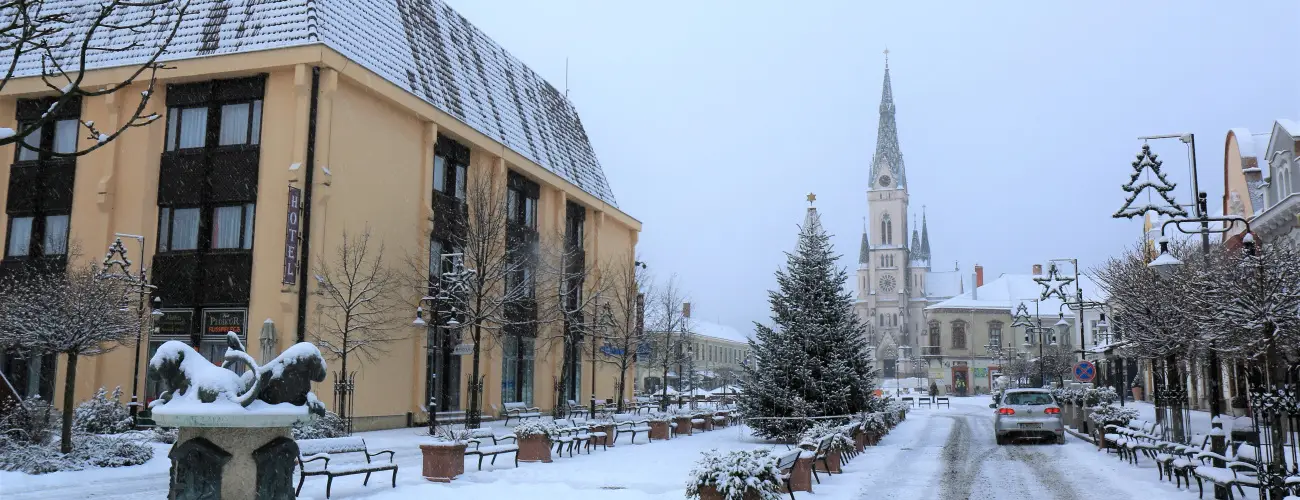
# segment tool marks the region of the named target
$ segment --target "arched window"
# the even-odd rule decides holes
[[[886,212],[882,215],[881,222],[881,240],[882,244],[887,245],[892,244],[892,223],[890,214]]]
[[[989,331],[989,344],[992,346],[1001,346],[1002,338],[1002,329],[1003,323],[999,321],[992,321],[988,323]]]
[[[953,349],[966,349],[966,323],[961,320],[956,320],[952,322],[952,340],[951,345]]]
[[[932,320],[928,323],[929,331],[929,341],[927,345],[929,351],[933,351],[928,354],[938,354],[939,346],[941,345],[940,334],[940,322],[936,320]]]

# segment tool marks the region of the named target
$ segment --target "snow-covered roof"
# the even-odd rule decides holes
[[[1290,119],[1277,119],[1276,124],[1287,132],[1291,137],[1300,137],[1300,124]]]
[[[964,278],[960,271],[945,271],[939,272],[931,271],[925,275],[925,290],[928,297],[932,299],[944,299],[955,296],[963,292],[964,284]]]
[[[1031,316],[1035,309],[1031,299],[1040,298],[1043,287],[1033,279],[1039,276],[1028,274],[1004,274],[996,279],[978,288],[978,299],[972,298],[973,294],[968,291],[952,298],[930,306],[925,310],[965,309],[1002,310],[1013,314],[1016,307],[1022,302],[1027,303]],[[1079,280],[1082,284],[1084,300],[1100,302],[1106,300],[1106,294],[1089,275],[1080,275]],[[1054,297],[1038,304],[1038,314],[1044,317],[1056,317],[1063,312],[1068,317],[1073,316],[1069,309],[1061,307],[1061,301]],[[1073,297],[1075,284],[1066,285],[1066,290]]]
[[[710,337],[731,342],[747,343],[749,339],[747,335],[732,327],[712,322],[692,319],[688,324],[689,329],[692,334]]]
[[[193,0],[171,45],[159,61],[171,61],[316,44],[323,44],[554,173],[609,204],[618,206],[573,104],[560,92],[441,0],[409,1],[397,0]],[[145,63],[170,24],[157,19],[151,29],[138,34],[101,30],[92,43],[99,46],[124,47],[138,41],[140,46],[126,50],[92,52],[87,58],[89,70]],[[44,0],[42,15],[68,14],[74,29],[87,30],[102,2],[98,0]],[[106,22],[121,25],[148,20],[148,8],[120,7]],[[18,60],[15,77],[41,74],[41,51],[30,51]]]

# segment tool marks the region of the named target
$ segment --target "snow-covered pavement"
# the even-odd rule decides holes
[[[845,465],[845,473],[822,479],[822,484],[814,484],[814,495],[797,493],[800,500],[912,499],[917,498],[959,499],[1088,498],[1131,499],[1196,498],[1195,489],[1178,491],[1171,483],[1159,481],[1153,464],[1147,459],[1139,466],[1128,465],[1084,442],[1067,436],[1067,444],[995,446],[992,431],[992,415],[987,397],[954,398],[952,408],[916,410],[880,443]],[[371,449],[394,449],[400,469],[397,488],[391,488],[386,477],[374,479],[365,487],[360,476],[341,477],[334,482],[332,499],[393,500],[415,498],[497,499],[523,495],[540,500],[583,498],[629,500],[682,499],[689,470],[703,451],[770,447],[783,451],[786,446],[763,443],[734,427],[661,442],[628,444],[626,434],[616,447],[574,457],[556,457],[553,463],[514,465],[508,456],[478,472],[474,462],[467,462],[466,474],[449,484],[429,483],[420,476],[421,459],[417,444],[428,439],[417,428],[360,433]],[[167,483],[167,448],[159,444],[154,460],[141,466],[31,476],[0,471],[0,496],[6,500],[47,499],[63,500],[165,498]],[[324,498],[324,478],[307,478],[302,498]]]

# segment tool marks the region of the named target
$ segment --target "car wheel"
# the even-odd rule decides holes
[[[999,435],[995,435],[995,440],[996,444],[1000,446],[1005,444],[1005,440],[1003,436]]]
[[[1059,435],[1056,440],[1056,444],[1060,445],[1064,445],[1065,443],[1065,439],[1064,435]]]

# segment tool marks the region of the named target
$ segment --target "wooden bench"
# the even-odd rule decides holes
[[[1193,445],[1189,446],[1171,442],[1157,441],[1157,447],[1160,452],[1155,456],[1158,473],[1163,481],[1167,477],[1170,481],[1175,481],[1177,487],[1181,487],[1184,480],[1190,488],[1189,473],[1199,463],[1196,457],[1199,453],[1212,450],[1210,436],[1202,434],[1196,434],[1192,441]]]
[[[466,456],[478,455],[478,469],[480,471],[484,457],[492,456],[490,464],[494,465],[497,454],[515,453],[515,466],[518,466],[517,452],[518,452],[517,438],[513,435],[496,436],[490,428],[480,428],[472,431],[467,443]],[[502,444],[503,441],[510,441],[510,444]]]
[[[907,404],[910,407],[908,408],[915,407],[916,403],[914,398],[910,396],[906,396],[901,398],[900,401]]]
[[[567,419],[554,420],[556,431],[550,438],[556,443],[556,449],[557,455],[563,456],[563,451],[566,446],[569,452],[569,456],[572,457],[574,448],[577,447],[581,453],[583,447],[587,448],[590,453],[592,435],[588,426],[584,425],[579,425]]]
[[[917,399],[917,406],[918,408],[922,406],[929,408],[931,407],[931,399],[922,397]]]
[[[295,494],[300,494],[305,478],[309,476],[327,476],[326,498],[330,498],[332,481],[335,477],[358,474],[365,474],[363,486],[367,485],[372,473],[389,470],[393,471],[392,484],[395,488],[398,465],[393,463],[394,452],[389,449],[372,453],[367,450],[364,439],[352,437],[300,440],[296,441],[299,448],[300,479]],[[330,461],[332,457],[351,453],[365,454],[366,464],[356,463],[337,464],[330,469]],[[372,463],[371,458],[385,453],[389,455],[389,463]],[[306,463],[318,461],[323,461],[321,469],[308,469]]]
[[[935,398],[935,407],[944,406],[950,408],[950,402],[949,397],[944,396],[940,396]]]
[[[803,450],[796,449],[786,454],[778,457],[776,467],[778,471],[779,477],[790,496],[791,500],[795,500],[794,493],[791,482],[794,467]]]
[[[820,480],[815,466],[816,462],[821,462],[826,469],[828,475],[833,474],[829,465],[830,448],[833,437],[829,435],[824,437],[818,442],[815,450],[813,459],[814,465],[812,472],[815,480],[820,484]]]
[[[533,407],[528,407],[525,403],[519,402],[508,402],[503,404],[503,411],[502,415],[505,420],[504,424],[508,425],[510,419],[513,418],[520,421],[530,418],[535,418],[540,419],[542,415],[539,408]]]
[[[650,436],[651,429],[648,420],[632,414],[614,414],[613,419],[615,426],[615,442],[622,433],[632,433],[631,443],[635,443],[636,434],[644,432],[650,442],[654,441]]]

